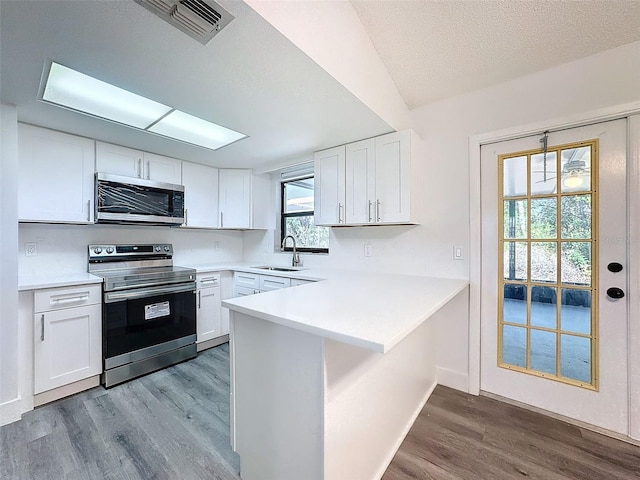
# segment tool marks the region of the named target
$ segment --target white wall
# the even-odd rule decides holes
[[[172,243],[174,248],[174,264],[182,266],[216,264],[216,263],[242,260],[243,250],[242,232],[232,231],[218,231],[178,228],[111,225],[20,224],[19,231],[18,265],[20,276],[74,272],[87,272],[88,251],[86,247],[90,244],[109,243]],[[24,242],[36,242],[38,256],[24,256]],[[219,250],[214,250],[217,242]]]
[[[18,351],[17,346],[18,324],[17,263],[16,254],[18,233],[17,222],[17,190],[16,179],[18,162],[17,147],[17,111],[15,107],[2,104],[0,108],[0,425],[19,419],[18,376]]]
[[[408,109],[380,58],[357,14],[349,1],[341,0],[325,1],[287,0],[246,0],[247,4],[272,25],[366,105],[396,130],[410,128],[410,118]]]
[[[424,224],[416,227],[380,227],[334,228],[330,238],[330,254],[322,256],[303,256],[307,265],[375,271],[405,272],[446,277],[469,278],[469,136],[477,134],[557,118],[577,115],[597,109],[640,100],[640,41],[479,91],[431,104],[412,111],[413,127],[425,142],[427,172],[424,183]],[[468,372],[468,318],[456,317],[440,324],[439,337],[447,348],[439,363],[439,368],[452,374],[446,383],[459,388]],[[274,233],[246,232],[245,237],[245,258],[284,263],[289,259],[281,254],[264,253],[264,238]],[[463,261],[453,259],[453,245],[464,246],[465,257]],[[363,243],[372,243],[373,257],[364,258]],[[471,321],[480,321],[474,316]]]

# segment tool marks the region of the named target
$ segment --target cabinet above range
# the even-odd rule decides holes
[[[182,161],[177,159],[120,146],[97,141],[95,146],[96,154],[96,171],[98,172],[156,181],[165,183],[182,184]]]

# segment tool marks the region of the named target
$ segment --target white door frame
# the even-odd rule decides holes
[[[640,114],[640,102],[633,102],[560,118],[469,136],[470,183],[469,187],[470,209],[470,250],[469,348],[469,393],[476,395],[480,393],[480,342],[482,247],[481,226],[481,202],[480,149],[481,145],[540,134],[547,130],[552,131],[584,126],[589,124],[629,117]],[[640,365],[640,301],[640,270],[637,266],[640,261],[640,247],[630,249],[627,261],[628,291],[626,296],[629,308],[629,399],[636,399],[635,404],[640,403],[640,371],[632,372],[631,365]],[[628,156],[627,175],[629,199],[640,199],[640,124],[640,117],[630,118],[628,124],[627,147]],[[629,245],[640,245],[640,221],[631,222],[631,219],[640,219],[640,202],[628,201]],[[630,403],[629,420],[631,437],[640,439],[640,406],[634,408]],[[629,303],[630,298],[635,300]]]

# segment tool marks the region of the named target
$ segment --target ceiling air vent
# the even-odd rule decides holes
[[[207,43],[220,31],[233,20],[233,16],[221,6],[212,0],[134,0],[166,21],[203,44]]]

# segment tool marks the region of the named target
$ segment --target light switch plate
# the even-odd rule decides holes
[[[364,256],[367,257],[371,257],[372,255],[372,245],[370,244],[364,244]]]
[[[453,251],[453,258],[456,260],[460,260],[464,259],[464,251],[462,246],[454,246]]]

